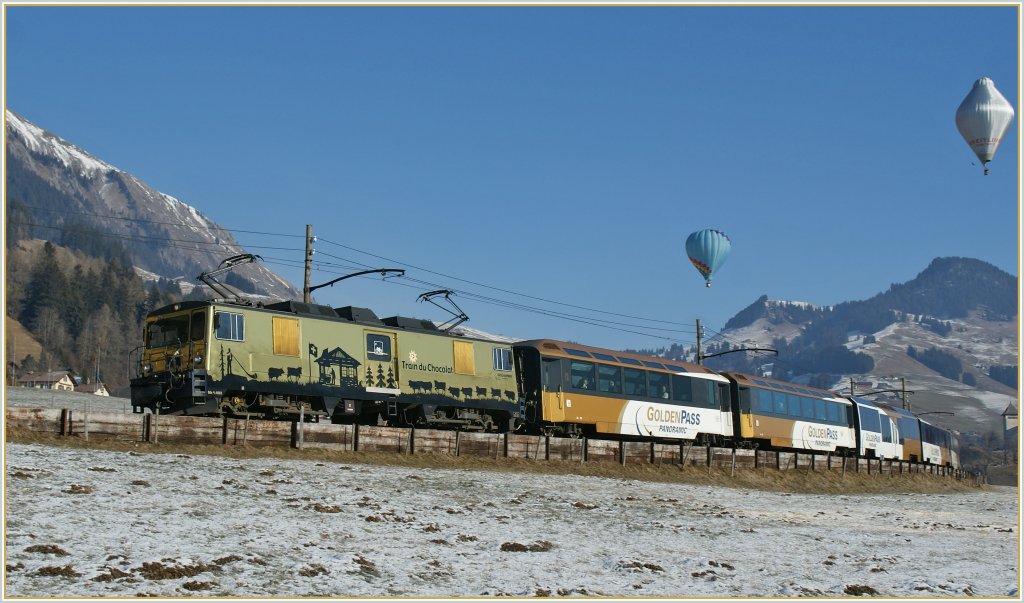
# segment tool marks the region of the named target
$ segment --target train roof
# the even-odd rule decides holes
[[[712,380],[725,380],[717,372],[700,365],[645,355],[602,348],[574,343],[548,339],[536,339],[512,344],[516,347],[530,347],[535,348],[548,355],[572,359],[594,360],[625,367],[644,368],[667,371],[674,373],[701,374]]]
[[[240,310],[280,312],[309,317],[340,321],[346,321],[381,328],[387,328],[436,334],[454,338],[483,341],[492,341],[484,338],[470,336],[460,333],[442,331],[431,320],[397,316],[379,318],[371,309],[352,306],[334,308],[324,305],[288,300],[250,306],[215,300],[184,301],[171,304],[151,311],[148,316],[155,317],[195,308],[215,306],[222,308],[236,308]]]
[[[788,393],[802,394],[851,404],[849,399],[837,393],[819,388],[800,385],[778,380],[736,372],[723,372],[722,374],[739,385],[752,386]]]

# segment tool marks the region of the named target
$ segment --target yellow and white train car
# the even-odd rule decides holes
[[[718,443],[732,439],[733,430],[727,379],[704,367],[682,362],[545,339],[520,342],[513,346],[520,392],[525,402],[527,422],[532,428],[548,434],[563,434],[573,436],[599,434],[675,440],[694,440]]]
[[[730,380],[735,408],[736,435],[739,439],[765,444],[764,448],[834,452],[853,454],[857,446],[851,401],[830,391],[746,374],[726,372],[722,374]]]
[[[852,398],[856,412],[854,416],[857,428],[858,444],[857,456],[865,458],[894,459],[902,459],[904,454],[903,445],[904,438],[900,432],[898,422],[883,409],[867,399],[854,396]]]

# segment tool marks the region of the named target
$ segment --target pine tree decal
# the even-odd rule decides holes
[[[387,376],[387,387],[392,389],[396,389],[396,384],[394,379],[393,368],[389,365]]]
[[[372,373],[369,364],[367,364],[366,367],[365,387],[372,386],[373,380]]]
[[[381,364],[378,364],[377,387],[384,388],[386,385],[383,369]]]

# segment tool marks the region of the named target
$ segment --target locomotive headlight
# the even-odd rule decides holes
[[[144,363],[142,366],[143,373],[147,373],[152,372],[153,368],[152,364],[150,363]]]
[[[194,364],[201,364],[204,358],[200,355],[195,355],[193,359]]]

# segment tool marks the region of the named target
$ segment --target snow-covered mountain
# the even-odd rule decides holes
[[[122,244],[139,274],[149,280],[164,278],[178,282],[186,293],[197,284],[195,278],[199,273],[217,267],[223,259],[246,252],[229,232],[187,203],[154,189],[131,174],[119,169],[8,110],[6,116],[6,179],[9,212],[14,202],[32,221],[35,236],[58,241],[62,229],[86,229]],[[268,297],[288,299],[301,298],[300,290],[261,264],[253,263],[239,266],[228,282],[246,292]]]

